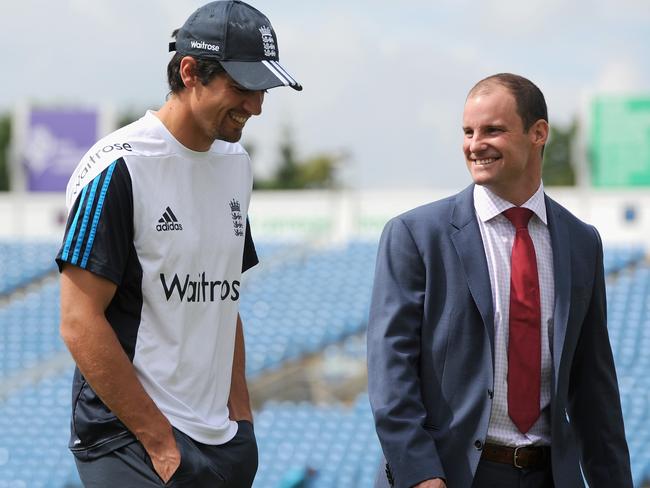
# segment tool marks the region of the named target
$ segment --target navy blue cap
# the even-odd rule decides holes
[[[279,52],[276,34],[270,22],[266,16],[251,6],[239,0],[222,0],[209,3],[197,9],[187,20],[177,33],[175,42],[170,43],[168,50],[197,58],[217,60],[234,80],[246,89],[255,90],[263,90],[280,86],[290,86],[297,90],[302,90],[302,86],[295,80],[279,62]]]

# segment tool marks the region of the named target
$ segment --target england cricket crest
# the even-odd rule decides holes
[[[259,28],[261,34],[264,51],[264,55],[268,57],[277,57],[277,51],[271,28],[267,26],[263,26]]]
[[[244,225],[239,201],[238,201],[233,198],[229,203],[231,211],[231,215],[233,223],[233,227],[235,236],[239,237],[244,235]]]

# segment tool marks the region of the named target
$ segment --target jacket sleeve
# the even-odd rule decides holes
[[[569,388],[569,414],[575,427],[582,454],[581,462],[585,476],[590,486],[614,486],[624,488],[633,488],[628,448],[625,437],[616,373],[607,329],[605,284],[604,277],[602,244],[598,232],[594,229],[597,248],[597,261],[593,289],[588,310],[583,322],[572,365]]]
[[[407,488],[427,479],[445,477],[441,462],[433,438],[423,427],[426,414],[422,399],[419,370],[426,272],[420,252],[406,224],[397,218],[390,221],[384,229],[379,246],[368,326],[368,367],[369,397],[379,439],[396,487]]]

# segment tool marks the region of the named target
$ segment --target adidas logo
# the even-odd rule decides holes
[[[156,225],[156,229],[158,232],[165,231],[179,231],[183,230],[182,225],[181,225],[169,206],[167,206],[162,216],[158,221],[158,224]]]

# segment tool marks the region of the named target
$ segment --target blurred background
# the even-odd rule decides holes
[[[552,132],[545,154],[544,181],[547,192],[581,218],[597,226],[605,243],[610,336],[615,355],[636,487],[644,486],[650,476],[650,271],[647,257],[650,235],[650,8],[647,0],[589,1],[412,1],[300,2],[261,0],[253,4],[270,18],[278,36],[281,63],[305,86],[302,92],[276,88],[267,93],[262,116],[249,120],[242,141],[252,156],[256,180],[249,217],[262,264],[245,275],[241,306],[246,335],[249,384],[255,409],[261,461],[255,488],[326,487],[371,487],[381,458],[366,395],[365,331],[378,237],[387,219],[407,209],[455,193],[471,182],[461,153],[463,104],[468,90],[480,79],[500,71],[521,74],[536,83],[546,95]],[[56,2],[25,0],[0,5],[0,48],[4,62],[0,102],[0,487],[80,487],[67,445],[72,362],[58,335],[58,277],[53,260],[63,233],[66,215],[63,191],[68,177],[82,155],[98,138],[162,105],[167,94],[165,73],[170,35],[203,1],[63,0]]]

